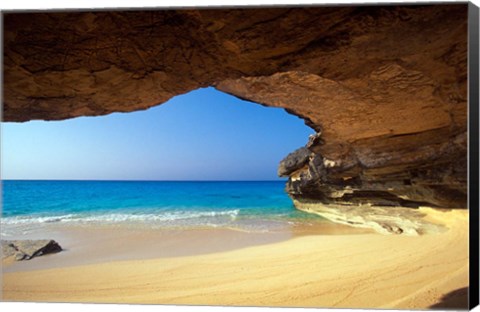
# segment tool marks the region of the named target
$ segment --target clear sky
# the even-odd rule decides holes
[[[25,123],[2,123],[1,179],[67,179],[118,180],[277,180],[276,172],[279,161],[289,153],[305,144],[313,130],[306,126],[302,120],[277,108],[269,108],[233,97],[209,87],[175,97],[163,104],[145,111],[126,113],[116,113],[105,116],[76,118],[63,121],[33,121]]]

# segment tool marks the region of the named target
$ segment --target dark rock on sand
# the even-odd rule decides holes
[[[1,240],[2,248],[3,258],[14,257],[15,261],[27,260],[47,254],[56,253],[62,251],[62,247],[54,240],[15,240],[11,241],[7,240]]]

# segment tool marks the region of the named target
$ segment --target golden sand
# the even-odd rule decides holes
[[[315,235],[295,237],[286,241],[234,250],[201,255],[143,260],[120,261],[88,265],[22,272],[6,273],[3,277],[3,300],[15,301],[85,302],[185,304],[204,305],[314,307],[391,308],[465,307],[469,268],[468,255],[468,211],[422,209],[431,220],[445,225],[450,229],[444,233],[415,236],[367,234],[343,235]]]

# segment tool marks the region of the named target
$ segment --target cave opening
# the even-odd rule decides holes
[[[4,208],[2,221],[9,233],[29,232],[42,234],[45,223],[86,224],[103,225],[108,224],[133,226],[137,229],[145,227],[158,229],[212,227],[230,227],[256,232],[280,230],[288,236],[293,223],[302,225],[305,220],[323,222],[321,217],[296,210],[285,189],[285,177],[278,177],[277,172],[280,161],[293,150],[305,145],[313,130],[305,125],[303,120],[285,111],[245,101],[212,88],[203,88],[175,97],[167,102],[144,111],[117,113],[99,117],[82,117],[61,121],[32,121],[25,123],[2,123],[2,178],[4,182]]]

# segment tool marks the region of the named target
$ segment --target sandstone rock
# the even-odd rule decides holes
[[[290,165],[279,168],[280,175],[293,174],[286,187],[293,198],[315,200],[324,204],[364,204],[413,207],[424,205],[440,207],[466,207],[467,189],[467,4],[309,7],[226,9],[46,13],[4,13],[4,121],[53,120],[139,110],[163,103],[172,97],[201,87],[214,86],[219,90],[267,106],[280,107],[301,118],[317,132],[306,148],[315,154],[307,163],[303,156]]]
[[[15,260],[19,261],[23,260],[27,260],[47,254],[60,252],[62,249],[58,243],[53,240],[18,240],[10,241],[2,240],[1,242],[2,246],[3,258],[5,258],[13,256]]]
[[[432,223],[424,219],[425,215],[420,209],[414,209],[398,207],[393,207],[362,205],[333,205],[335,204],[324,205],[315,201],[301,199],[297,199],[293,201],[297,208],[303,211],[320,215],[324,218],[334,222],[356,227],[373,229],[379,233],[389,235],[400,235],[415,236],[430,233],[440,233],[448,230],[442,225]]]

